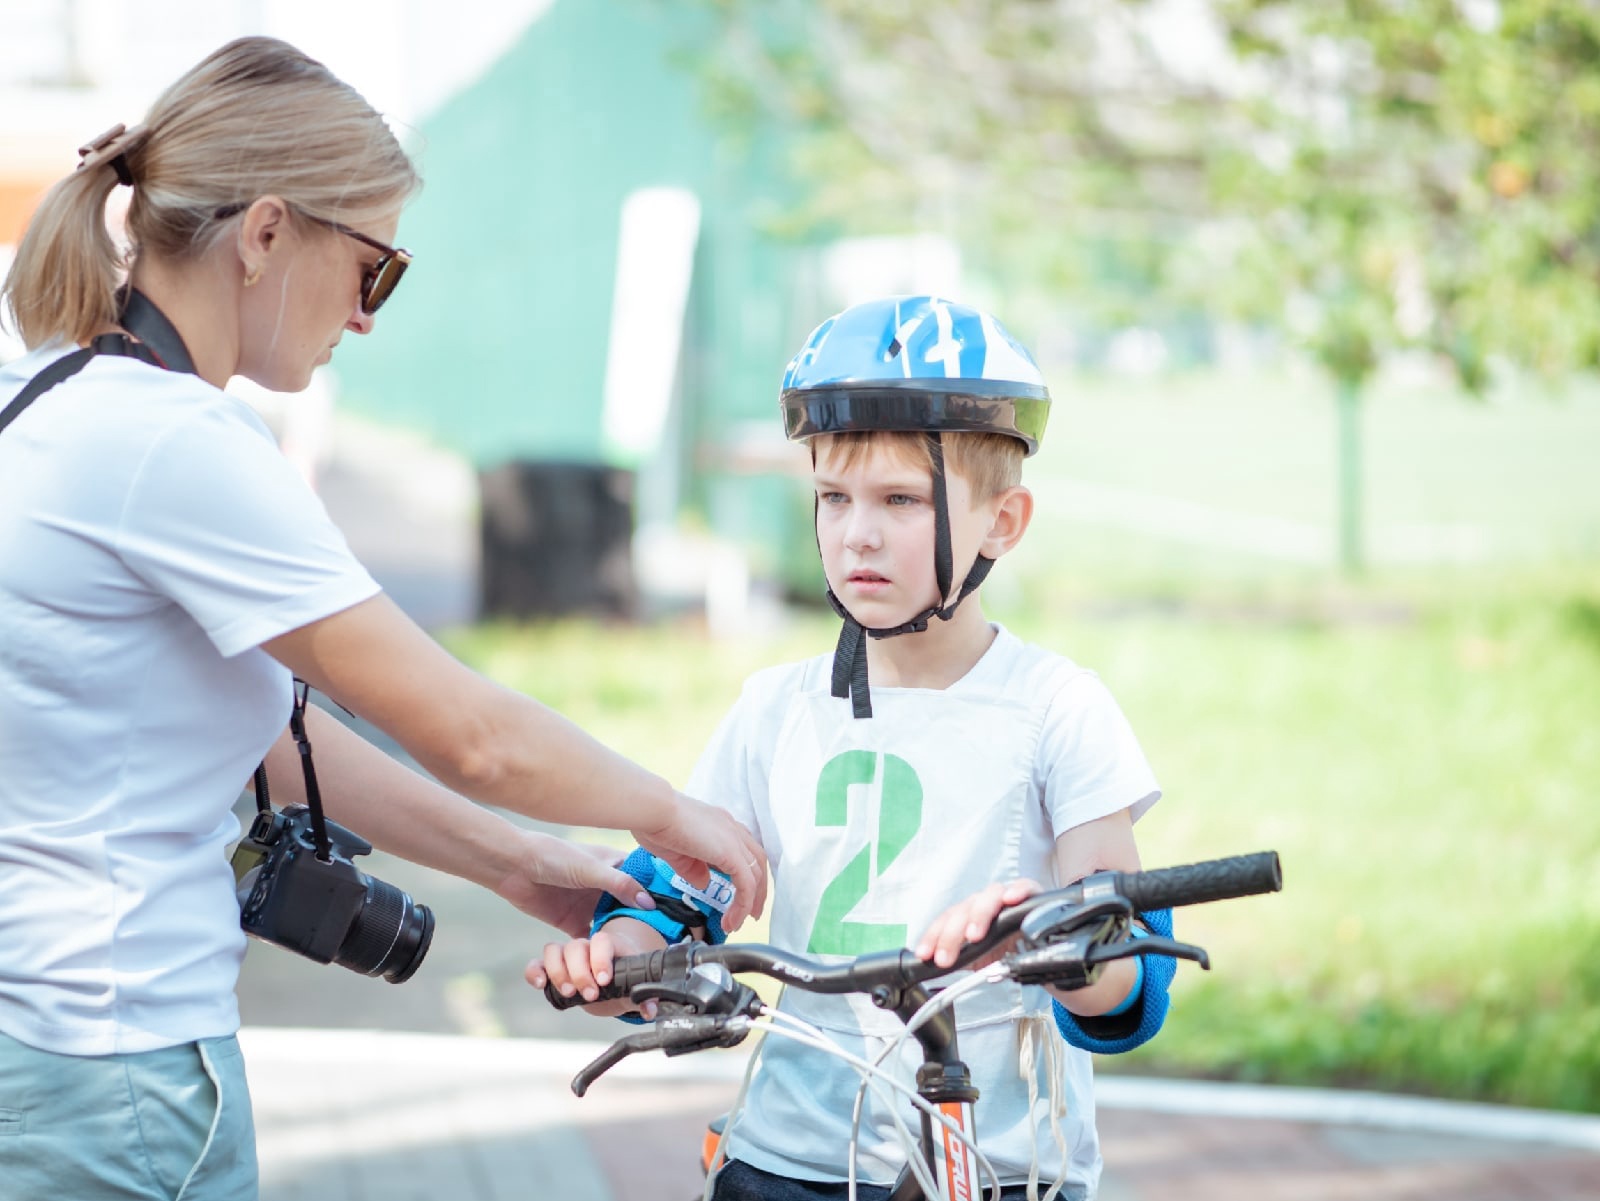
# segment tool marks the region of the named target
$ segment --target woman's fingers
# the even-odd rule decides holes
[[[748,917],[763,912],[767,893],[766,856],[753,834],[725,812],[679,794],[674,820],[655,830],[634,832],[641,846],[668,862],[682,876],[699,889],[711,886],[708,866],[716,867],[728,877],[734,893],[724,913],[723,928],[730,932],[738,929]]]

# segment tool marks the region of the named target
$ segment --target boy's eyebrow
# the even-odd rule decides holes
[[[921,492],[931,490],[931,481],[926,475],[912,475],[904,477],[875,478],[866,482],[865,487],[874,490],[897,492]],[[818,471],[813,473],[813,482],[816,487],[831,490],[848,490],[845,484],[837,478]]]

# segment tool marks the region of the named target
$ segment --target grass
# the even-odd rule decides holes
[[[1050,608],[1027,602],[998,615],[1019,632],[1099,669],[1129,714],[1168,793],[1138,831],[1150,866],[1272,847],[1283,855],[1283,894],[1204,907],[1181,916],[1180,932],[1212,950],[1214,972],[1181,971],[1172,1019],[1159,1041],[1104,1070],[1163,1071],[1285,1082],[1367,1086],[1600,1112],[1600,808],[1593,793],[1600,763],[1600,574],[1574,574],[1525,592],[1502,582],[1471,590],[1405,581],[1343,593],[1196,589],[1190,599],[1080,596]],[[759,665],[828,648],[832,621],[807,616],[775,642],[711,643],[695,625],[596,629],[584,623],[463,630],[451,644],[471,662],[558,707],[610,743],[680,781],[746,673]]]

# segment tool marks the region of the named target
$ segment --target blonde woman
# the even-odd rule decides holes
[[[257,1166],[233,992],[245,940],[225,847],[238,833],[230,807],[263,758],[276,803],[305,799],[299,751],[288,731],[294,675],[390,733],[443,787],[406,770],[312,707],[304,728],[328,815],[387,850],[480,883],[541,920],[583,934],[601,889],[648,906],[611,856],[518,828],[462,797],[557,822],[628,829],[695,880],[713,865],[731,874],[740,898],[734,922],[762,907],[765,859],[743,828],[597,743],[553,712],[464,668],[408,620],[379,590],[256,416],[220,389],[235,374],[281,392],[301,389],[347,333],[368,334],[411,256],[395,246],[400,208],[419,183],[412,165],[380,117],[346,84],[287,44],[255,37],[224,46],[162,94],[141,126],[99,137],[38,208],[4,284],[4,299],[29,353],[0,372],[0,1122],[0,1190],[7,1199],[253,1198]],[[103,224],[109,193],[129,186],[130,261],[120,262]]]

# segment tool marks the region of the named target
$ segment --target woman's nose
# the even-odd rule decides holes
[[[346,329],[352,332],[363,335],[371,333],[375,325],[375,315],[365,312],[358,303],[346,325]]]

